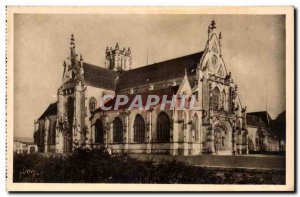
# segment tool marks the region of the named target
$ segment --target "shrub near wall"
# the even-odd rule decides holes
[[[14,155],[14,173],[13,178],[14,182],[33,182],[56,183],[188,183],[211,184],[284,184],[284,172],[277,172],[272,171],[263,173],[259,172],[245,172],[238,170],[229,170],[224,171],[185,165],[185,164],[172,161],[157,163],[150,161],[138,161],[126,155],[111,156],[103,150],[84,150],[78,149],[73,154],[65,156],[47,156],[39,154],[25,155]]]

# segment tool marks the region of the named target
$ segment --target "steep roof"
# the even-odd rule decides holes
[[[199,63],[201,58],[203,54],[204,51],[185,56],[165,61],[159,63],[155,63],[151,65],[145,66],[138,68],[129,70],[122,73],[117,83],[118,90],[137,86],[159,81],[169,80],[182,77],[185,75],[185,69],[187,70],[187,74],[189,78],[193,78],[196,73],[197,64]]]
[[[46,110],[44,112],[39,118],[38,120],[44,119],[46,116],[55,115],[57,114],[57,103],[59,102],[55,102],[55,103],[50,104]]]
[[[115,71],[106,69],[101,67],[97,66],[87,63],[84,62],[83,64],[84,76],[85,84],[94,87],[103,88],[111,90],[115,90],[116,86],[116,81],[117,75]]]
[[[250,112],[246,114],[247,124],[248,125],[258,127],[269,127],[272,120],[272,119],[267,111],[261,111],[257,112]]]
[[[176,94],[179,88],[178,84],[177,86],[171,86],[164,88],[153,90],[136,94],[127,94],[128,98],[128,102],[124,105],[120,106],[119,109],[125,109],[129,107],[133,100],[137,95],[140,95],[141,97],[143,106],[145,106],[148,98],[148,95],[155,95],[160,97],[160,101],[159,104],[160,104],[164,95],[167,95],[167,99],[170,100],[171,100],[173,95],[177,95]],[[113,111],[116,101],[116,96],[112,99],[107,101],[104,105],[106,107],[111,107]],[[102,109],[100,107],[93,112],[95,113],[99,111],[102,111]],[[168,106],[167,104],[166,106]]]

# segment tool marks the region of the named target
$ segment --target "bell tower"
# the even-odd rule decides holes
[[[108,46],[106,49],[106,57],[105,66],[108,70],[109,69],[117,71],[123,71],[130,70],[132,65],[132,61],[131,52],[130,48],[126,49],[125,48],[121,49],[119,48],[119,44],[117,43],[114,49],[111,47],[109,48]]]
[[[85,143],[84,122],[85,113],[84,109],[85,109],[84,103],[85,95],[83,69],[83,59],[81,55],[79,57],[75,50],[75,39],[72,33],[70,41],[70,51],[66,61],[65,60],[63,64],[64,70],[63,75],[62,84],[57,93],[58,95],[58,103],[57,126],[57,138],[56,136],[57,143],[56,148],[56,152],[61,153],[68,153],[73,151],[75,147],[81,146]]]

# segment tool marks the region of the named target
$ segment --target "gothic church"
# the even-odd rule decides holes
[[[112,153],[137,153],[181,155],[190,155],[211,154],[224,155],[249,154],[248,141],[249,136],[246,127],[246,108],[242,106],[238,94],[238,87],[234,82],[231,74],[226,68],[222,53],[222,37],[221,32],[217,32],[216,22],[212,21],[208,28],[208,37],[204,50],[196,53],[137,68],[132,68],[132,54],[130,48],[121,48],[118,44],[113,48],[107,46],[105,64],[97,66],[85,62],[82,56],[77,54],[75,48],[75,40],[72,34],[69,58],[63,64],[63,73],[61,85],[57,91],[57,102],[50,104],[43,114],[35,121],[35,128],[34,137],[40,152],[69,153],[78,147],[89,148],[104,147],[110,149]],[[160,104],[148,110],[142,110],[135,108],[129,111],[125,109],[105,111],[100,109],[100,99],[106,94],[138,95],[186,95],[187,97],[196,96],[197,110],[190,109],[180,110],[160,110]]]

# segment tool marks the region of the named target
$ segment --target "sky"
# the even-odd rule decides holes
[[[67,14],[16,14],[14,20],[14,136],[23,137],[32,137],[34,129],[34,119],[38,119],[51,102],[55,102],[57,90],[62,83],[63,63],[69,54],[70,40],[71,33],[75,34],[76,52],[82,55],[85,62],[104,67],[106,46],[115,47],[117,42],[121,48],[130,47],[132,52],[133,68],[147,65],[147,53],[149,64],[190,54],[203,50],[207,41],[207,32],[208,26],[212,20],[216,20],[217,32],[222,31],[222,54],[228,71],[232,73],[234,81],[238,86],[239,95],[243,106],[247,106],[247,112],[268,110],[272,118],[276,118],[278,114],[285,110],[285,17],[278,15],[141,15],[108,15],[95,14],[91,15]]]

